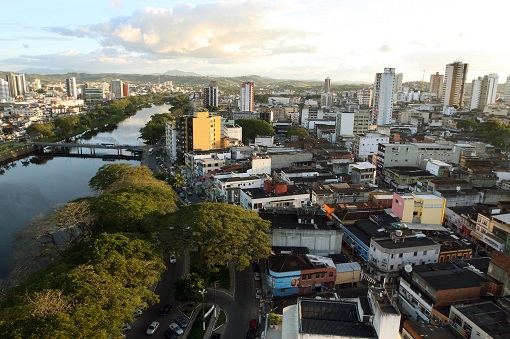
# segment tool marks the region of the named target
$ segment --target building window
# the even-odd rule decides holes
[[[329,272],[329,278],[332,278],[333,276],[333,272]]]
[[[403,253],[400,253],[399,256],[399,258],[402,258],[403,257]]]
[[[325,278],[326,274],[324,271],[322,274],[321,272],[321,278]]]
[[[307,275],[306,277],[306,275],[302,275],[302,280],[306,280]]]
[[[308,280],[312,279],[312,275],[310,274],[308,274],[307,278]]]
[[[417,252],[413,252],[415,253],[412,255],[417,256]]]
[[[427,251],[423,251],[423,254],[424,256],[427,255]]]

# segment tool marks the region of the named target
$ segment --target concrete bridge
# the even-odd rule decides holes
[[[126,144],[122,145],[111,143],[83,144],[84,143],[61,143],[39,142],[34,142],[33,146],[37,155],[72,157],[93,158],[101,158],[105,160],[125,159],[128,160],[140,160],[144,151],[147,146],[129,145]]]

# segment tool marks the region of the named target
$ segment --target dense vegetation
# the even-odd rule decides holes
[[[457,128],[463,130],[472,134],[474,138],[479,138],[488,142],[497,147],[499,147],[506,151],[510,148],[510,125],[498,121],[493,119],[488,119],[487,121],[483,122],[474,119],[472,120],[457,120]]]
[[[268,122],[258,119],[240,119],[236,120],[236,124],[242,127],[243,142],[247,144],[254,141],[257,136],[271,136],[275,134],[275,130]]]
[[[268,222],[263,220],[256,214],[235,206],[217,203],[204,203],[177,209],[175,192],[170,185],[153,177],[148,168],[126,164],[109,164],[101,167],[88,184],[97,196],[84,198],[59,206],[52,215],[35,218],[31,225],[16,235],[15,250],[17,255],[15,275],[11,279],[18,282],[0,301],[0,338],[120,338],[122,324],[133,319],[133,311],[158,301],[158,297],[147,288],[157,281],[165,268],[161,253],[182,253],[189,250],[195,250],[202,269],[200,273],[182,277],[175,287],[182,301],[195,300],[197,291],[189,286],[204,288],[211,273],[216,272],[228,262],[240,270],[249,265],[250,260],[266,257],[269,253],[267,242]]]

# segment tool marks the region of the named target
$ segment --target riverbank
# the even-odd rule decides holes
[[[26,144],[19,144],[21,145],[16,145],[16,146],[0,152],[0,165],[8,163],[19,159],[35,153],[35,151],[32,145]]]

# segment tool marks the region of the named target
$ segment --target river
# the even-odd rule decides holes
[[[33,217],[42,214],[48,214],[55,205],[73,200],[77,198],[93,195],[88,186],[88,182],[96,173],[99,167],[109,163],[98,159],[67,158],[63,157],[44,158],[44,161],[36,163],[36,156],[32,156],[19,160],[1,168],[0,185],[0,278],[5,278],[10,270],[10,262],[9,258],[12,251],[13,237],[18,230],[28,225]],[[164,105],[141,109],[133,116],[118,124],[117,128],[113,132],[100,133],[91,139],[81,141],[85,143],[110,143],[134,145],[143,145],[139,131],[149,120],[152,115],[168,112],[169,105]],[[137,161],[122,161],[112,162],[113,163],[130,163],[134,165],[140,165]]]

